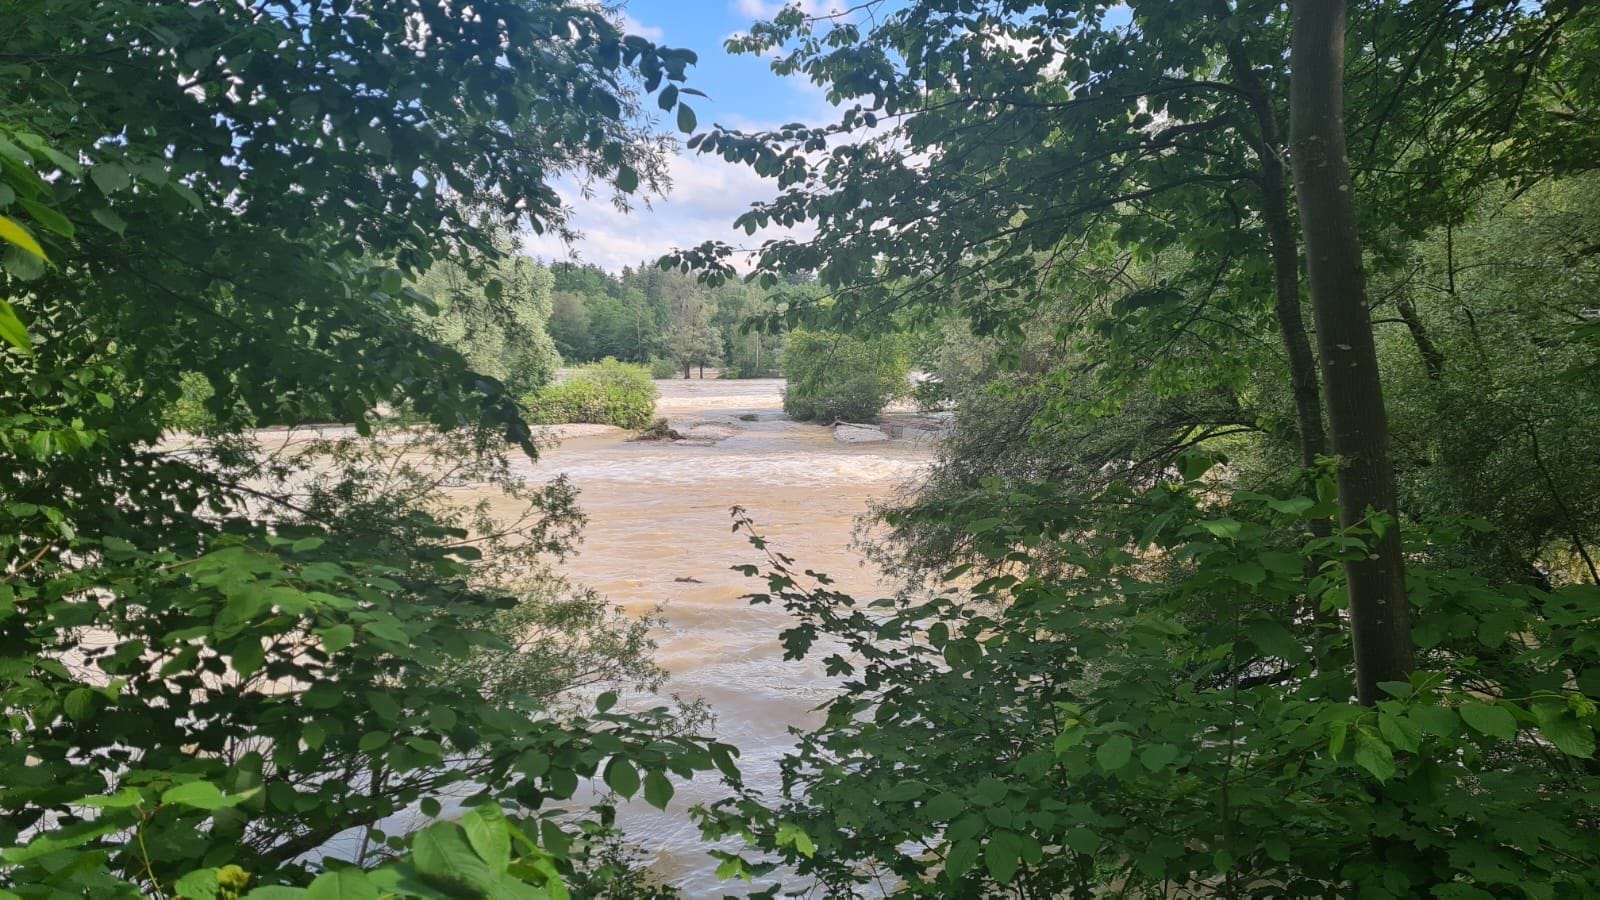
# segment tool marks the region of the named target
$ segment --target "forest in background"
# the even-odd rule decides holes
[[[551,265],[554,281],[548,331],[564,361],[590,362],[608,358],[651,365],[656,377],[691,376],[708,366],[720,369],[721,377],[750,378],[778,376],[782,349],[782,329],[744,327],[749,323],[781,317],[781,298],[804,292],[808,277],[791,277],[780,290],[768,291],[739,281],[711,289],[693,277],[646,262],[614,276],[594,266],[559,262]]]

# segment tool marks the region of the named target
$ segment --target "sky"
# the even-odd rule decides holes
[[[776,188],[743,166],[726,163],[719,156],[700,157],[681,148],[678,152],[669,167],[674,185],[668,197],[652,199],[649,209],[637,203],[631,212],[617,212],[604,197],[583,199],[572,184],[556,185],[575,214],[573,221],[583,237],[570,247],[553,238],[526,236],[523,252],[544,260],[572,258],[613,271],[655,259],[674,248],[692,246],[713,238],[741,247],[754,247],[777,230],[748,236],[731,225],[754,201],[773,197]],[[687,84],[710,96],[685,98],[696,112],[700,131],[713,124],[756,130],[792,122],[820,123],[834,115],[821,90],[802,78],[783,78],[772,73],[762,58],[730,55],[722,45],[730,35],[747,30],[753,21],[772,17],[782,5],[778,0],[630,0],[624,11],[625,29],[667,46],[691,48],[699,55],[699,63],[690,69]],[[809,13],[825,12],[843,5],[842,0],[799,0]]]

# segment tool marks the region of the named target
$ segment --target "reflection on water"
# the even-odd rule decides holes
[[[779,416],[782,381],[658,381],[662,396],[658,409],[682,432],[706,422],[738,427],[732,436],[713,444],[628,442],[621,435],[572,438],[528,465],[528,477],[542,480],[565,472],[581,490],[580,502],[589,519],[581,552],[563,571],[637,614],[666,601],[666,631],[659,635],[658,662],[672,674],[667,690],[708,700],[718,716],[718,736],[742,749],[741,766],[750,784],[768,790],[776,785],[776,760],[792,742],[787,729],[810,722],[811,710],[827,697],[830,681],[815,661],[784,662],[776,634],[789,622],[780,608],[750,605],[739,598],[760,584],[729,570],[732,565],[763,562],[742,534],[731,534],[730,506],[742,505],[776,546],[808,568],[833,574],[842,590],[870,596],[882,590],[875,576],[848,547],[854,519],[872,500],[887,495],[929,460],[930,448],[899,442],[849,446],[834,442],[827,428],[790,422]],[[689,805],[718,799],[723,792],[709,775],[680,788],[668,813],[657,813],[638,801],[622,811],[622,825],[650,855],[655,869],[692,897],[721,895],[727,888],[716,881],[696,830],[682,813]]]

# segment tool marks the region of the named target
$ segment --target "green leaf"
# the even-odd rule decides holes
[[[1107,772],[1113,772],[1119,770],[1128,764],[1131,758],[1133,747],[1133,741],[1126,735],[1118,734],[1113,736],[1099,746],[1096,752],[1096,759],[1101,769]]]
[[[45,251],[29,231],[23,226],[9,217],[0,215],[0,239],[17,246],[42,261],[48,261]]]
[[[626,759],[618,756],[613,756],[606,766],[604,777],[607,784],[615,791],[625,797],[630,798],[640,789],[640,778],[632,763]]]
[[[1021,838],[1016,833],[1002,829],[991,835],[984,848],[984,859],[987,870],[996,881],[1002,884],[1009,884],[1014,877],[1019,867],[1022,848]]]
[[[32,354],[32,343],[26,328],[17,316],[11,304],[4,300],[0,300],[0,339],[27,354]]]
[[[388,134],[379,128],[368,125],[362,125],[358,130],[358,135],[362,145],[367,151],[387,159],[392,153],[392,142]]]
[[[1246,629],[1252,643],[1265,654],[1289,661],[1297,661],[1305,655],[1304,647],[1292,633],[1279,622],[1263,619],[1258,619],[1247,623]]]
[[[598,712],[605,713],[614,707],[618,701],[618,695],[614,692],[608,691],[603,693],[596,698],[595,705]]]
[[[1435,706],[1412,706],[1407,714],[1422,732],[1438,736],[1447,736],[1453,733],[1461,720],[1454,710]]]
[[[1295,516],[1299,516],[1311,510],[1316,504],[1314,500],[1301,496],[1284,499],[1272,499],[1267,501],[1267,505],[1275,511]]]
[[[1414,753],[1420,747],[1422,735],[1418,727],[1408,719],[1380,711],[1378,722],[1379,732],[1390,747]]]
[[[721,860],[715,871],[715,877],[719,880],[724,881],[736,878],[745,879],[749,877],[744,860],[736,856],[730,856]]]
[[[175,786],[164,792],[161,798],[161,803],[186,806],[207,810],[214,810],[228,807],[239,801],[225,797],[215,785],[204,781],[194,781]]]
[[[776,842],[779,847],[793,845],[800,854],[808,858],[813,856],[816,848],[814,842],[806,832],[797,826],[784,822],[779,825],[776,836]]]
[[[355,630],[351,625],[342,623],[318,631],[324,651],[330,655],[336,653],[351,644],[355,636]]]
[[[688,105],[680,103],[677,108],[677,126],[680,131],[686,133],[690,133],[694,132],[697,126],[697,119],[695,113]]]
[[[477,855],[463,837],[462,829],[451,823],[441,822],[421,831],[412,840],[412,860],[419,874],[461,889],[486,891],[499,882],[499,875]]]
[[[1226,567],[1225,572],[1231,578],[1252,587],[1259,586],[1265,582],[1267,574],[1263,566],[1253,561],[1247,561],[1232,564]]]
[[[674,788],[671,782],[661,771],[651,770],[646,775],[643,783],[645,800],[653,806],[664,811],[674,794]]]
[[[113,809],[130,808],[138,806],[142,801],[142,793],[134,788],[125,788],[116,794],[107,796],[91,796],[80,799],[76,804],[96,808]]]
[[[75,228],[69,219],[53,208],[29,199],[23,198],[19,202],[41,226],[56,234],[71,239],[75,234]]]
[[[69,718],[75,721],[84,721],[92,713],[95,693],[92,689],[80,687],[69,692],[63,702],[63,708]]]
[[[462,825],[469,844],[482,860],[496,872],[505,872],[510,862],[510,841],[509,826],[502,809],[496,803],[473,808],[462,818]]]
[[[368,878],[365,872],[352,868],[345,868],[324,873],[313,880],[306,890],[305,895],[306,900],[377,900],[379,893],[377,888]]]
[[[1348,736],[1348,723],[1343,721],[1336,721],[1329,724],[1329,755],[1337,759],[1345,744]]]
[[[174,891],[185,900],[208,900],[217,896],[219,892],[218,870],[214,868],[202,868],[188,873],[178,879],[173,886]]]
[[[981,845],[975,840],[968,839],[953,842],[946,856],[944,870],[946,875],[953,880],[959,878],[972,868],[982,851]]]
[[[0,851],[0,861],[12,864],[21,864],[60,850],[81,846],[108,834],[122,830],[122,824],[107,817],[101,821],[83,822],[60,829],[36,838],[24,846],[7,848]]]
[[[1354,755],[1355,762],[1374,776],[1381,782],[1392,778],[1397,771],[1390,746],[1363,731],[1358,731],[1356,749]]]
[[[1470,701],[1460,706],[1458,711],[1462,719],[1473,729],[1483,734],[1507,740],[1513,739],[1516,734],[1516,720],[1510,712],[1501,707],[1476,701]]]
[[[91,215],[96,222],[119,236],[125,233],[127,223],[121,216],[108,208],[101,207],[92,210]]]
[[[91,179],[103,194],[109,195],[127,186],[130,182],[129,172],[122,166],[116,163],[103,163],[94,166],[88,171]]]
[[[240,641],[233,649],[231,657],[232,666],[239,676],[247,679],[260,669],[265,659],[265,650],[259,639],[253,636],[248,636]]]
[[[639,187],[640,181],[638,172],[630,166],[624,165],[618,168],[616,179],[616,184],[619,190],[625,193],[633,193]]]
[[[1140,753],[1140,762],[1144,767],[1152,772],[1159,771],[1174,762],[1180,754],[1178,748],[1170,744],[1159,744],[1146,747]]]
[[[966,804],[962,797],[955,793],[945,792],[935,796],[924,805],[923,810],[933,821],[947,821],[960,813],[966,808]]]
[[[1534,712],[1542,735],[1566,755],[1587,759],[1594,757],[1596,749],[1595,736],[1591,727],[1578,719],[1568,710],[1565,704],[1535,705]]]
[[[904,802],[918,799],[926,793],[926,787],[919,782],[901,781],[884,793],[881,799],[886,802]]]

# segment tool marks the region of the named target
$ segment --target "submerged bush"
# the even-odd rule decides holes
[[[630,429],[646,428],[654,417],[655,403],[658,393],[646,368],[608,358],[601,362],[580,368],[564,381],[528,395],[524,400],[530,420],[538,424],[568,424],[577,423],[614,425]]]
[[[908,361],[900,342],[892,337],[867,339],[845,334],[797,330],[789,334],[782,357],[782,372],[788,383],[785,388],[783,402],[785,412],[796,420],[825,422],[841,419],[860,421],[873,418],[889,403],[907,392]]]

